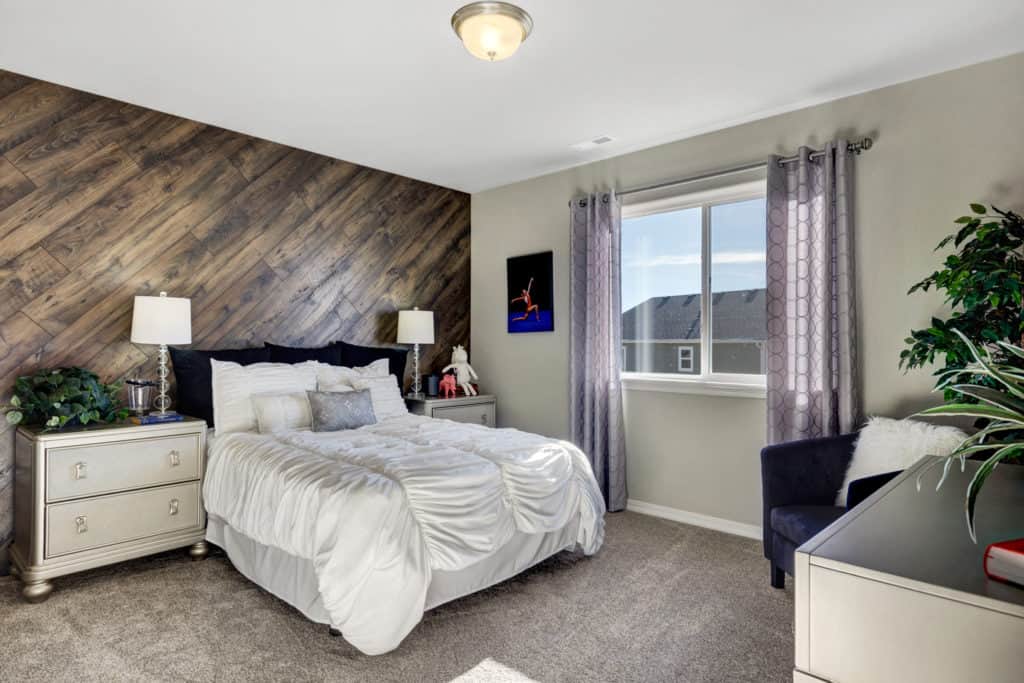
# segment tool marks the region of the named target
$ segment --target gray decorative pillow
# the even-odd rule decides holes
[[[335,392],[319,392],[307,391],[312,417],[312,431],[317,432],[326,432],[352,429],[377,423],[369,389],[359,391]]]

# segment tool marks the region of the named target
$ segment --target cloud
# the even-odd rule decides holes
[[[700,265],[701,257],[699,253],[688,253],[684,254],[665,254],[643,258],[627,260],[624,265],[628,267],[648,268],[666,266],[687,266]],[[729,251],[713,253],[712,258],[714,265],[729,264],[764,263],[766,259],[765,251]]]

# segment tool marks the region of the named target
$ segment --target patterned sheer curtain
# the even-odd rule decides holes
[[[797,161],[781,166],[777,156],[768,161],[767,276],[768,337],[767,342],[767,406],[769,443],[852,432],[859,416],[858,376],[855,333],[852,155],[844,139],[827,144],[822,157],[812,160],[810,148],[800,148]]]
[[[627,498],[620,369],[621,329],[620,276],[621,203],[614,193],[602,193],[576,199],[571,202],[570,368],[571,430],[573,440],[589,457],[609,511],[624,510]]]

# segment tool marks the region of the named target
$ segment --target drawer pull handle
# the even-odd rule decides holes
[[[172,450],[169,454],[170,466],[175,467],[179,466],[181,463],[180,453],[176,450]]]
[[[481,414],[481,418],[480,421],[482,425],[488,425],[488,418],[486,413],[482,413],[484,414]]]
[[[87,515],[76,516],[75,521],[77,533],[82,534],[88,532]]]
[[[171,499],[169,503],[169,516],[176,516],[179,512],[179,499]]]
[[[87,478],[87,466],[85,462],[77,462],[74,467],[74,473],[73,475],[76,480],[79,480]]]

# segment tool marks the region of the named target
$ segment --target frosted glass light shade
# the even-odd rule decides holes
[[[191,344],[191,312],[190,299],[186,298],[168,297],[162,294],[161,296],[135,296],[130,342],[142,344]]]
[[[526,12],[517,6],[503,2],[475,2],[461,8],[452,16],[452,26],[467,50],[477,58],[487,61],[500,61],[513,55],[532,30],[532,20]]]
[[[408,344],[434,344],[434,325],[433,312],[415,309],[399,311],[397,343]]]

